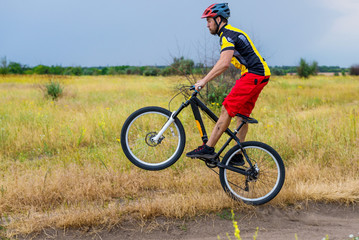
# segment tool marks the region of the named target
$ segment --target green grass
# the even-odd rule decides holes
[[[63,96],[56,101],[45,98],[39,87],[49,81],[49,76],[0,76],[0,217],[8,216],[10,220],[5,227],[7,236],[38,231],[49,226],[60,228],[103,225],[112,226],[128,218],[141,219],[150,219],[157,216],[173,217],[177,218],[207,214],[211,212],[220,212],[226,209],[251,208],[231,201],[221,188],[218,177],[199,161],[182,158],[170,168],[159,172],[143,171],[132,165],[125,157],[118,141],[123,123],[132,112],[144,106],[159,106],[167,108],[168,102],[174,94],[174,86],[187,80],[176,77],[107,76],[89,77],[59,77],[54,80],[64,86]],[[359,201],[359,129],[359,77],[330,77],[318,76],[304,80],[293,77],[273,77],[260,96],[253,114],[260,123],[250,127],[247,140],[262,141],[274,147],[282,155],[287,171],[286,182],[281,192],[270,204],[285,206],[302,200],[325,201],[351,203]],[[200,144],[200,138],[191,113],[189,108],[178,116],[185,127],[187,140],[185,151],[191,150]],[[179,96],[171,105],[172,112],[185,99]],[[214,125],[209,120],[205,120],[208,134]],[[213,107],[216,112],[220,109]],[[222,138],[220,144],[226,140]]]

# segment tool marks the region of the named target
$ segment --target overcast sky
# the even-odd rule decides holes
[[[7,60],[33,66],[41,64],[48,65],[78,66],[149,65],[165,65],[171,63],[172,57],[182,56],[193,59],[197,62],[209,61],[218,57],[219,45],[218,36],[212,36],[206,27],[206,21],[200,18],[205,8],[214,2],[206,0],[101,0],[0,0],[0,58],[6,56]],[[249,1],[237,0],[228,0],[231,13],[229,24],[246,32],[250,37],[270,66],[281,65],[297,65],[301,57],[311,61],[315,60],[321,65],[334,65],[344,67],[349,67],[354,64],[359,64],[359,0],[303,0],[299,1],[287,0],[253,0]]]

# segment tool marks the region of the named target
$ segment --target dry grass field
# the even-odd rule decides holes
[[[233,201],[223,192],[217,175],[208,169],[203,162],[189,159],[183,156],[170,168],[156,172],[144,171],[131,164],[123,154],[119,141],[122,124],[131,113],[141,107],[153,105],[167,108],[168,102],[175,93],[175,85],[187,82],[181,77],[150,77],[134,76],[58,77],[34,76],[0,76],[0,230],[5,237],[36,232],[48,227],[62,228],[95,226],[110,227],[129,219],[145,220],[158,216],[179,218],[203,215],[225,209],[243,209],[251,207]],[[281,154],[286,166],[286,181],[280,194],[268,204],[284,207],[306,200],[324,202],[359,203],[359,77],[340,77],[318,76],[305,80],[293,76],[273,77],[261,96],[253,113],[259,124],[250,127],[247,140],[262,141],[272,146]],[[187,138],[185,151],[191,150],[200,144],[200,137],[188,108],[179,117],[185,127]],[[51,80],[59,81],[64,87],[64,94],[57,102],[45,97],[39,86]],[[171,111],[178,107],[184,97],[178,97],[171,105]],[[208,121],[207,128],[208,133],[214,125]]]

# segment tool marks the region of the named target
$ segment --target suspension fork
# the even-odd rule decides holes
[[[173,116],[174,116],[175,112],[174,111],[171,115],[171,116],[166,123],[162,128],[158,134],[150,140],[156,143],[158,143],[158,142],[162,135],[167,129],[175,120]]]
[[[163,136],[162,135],[167,129],[175,120],[180,112],[186,107],[189,105],[190,99],[183,103],[182,103],[178,110],[173,112],[172,112],[171,116],[170,116],[165,124],[162,128],[151,140],[152,141],[156,143],[158,143],[159,139]]]

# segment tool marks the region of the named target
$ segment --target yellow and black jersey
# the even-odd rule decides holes
[[[219,31],[221,51],[234,50],[234,54],[231,63],[237,68],[241,70],[242,75],[247,72],[252,73],[263,76],[270,76],[270,70],[267,64],[264,59],[263,59],[246,33],[239,29],[235,28],[228,24],[227,24]]]

